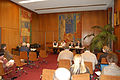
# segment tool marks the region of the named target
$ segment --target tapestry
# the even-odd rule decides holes
[[[59,15],[59,40],[71,41],[74,40],[72,41],[79,40],[81,39],[81,27],[82,29],[81,24],[81,18],[80,13],[74,13],[72,14],[65,14]]]
[[[31,13],[21,8],[19,10],[20,15],[19,16],[20,30],[19,28],[20,32],[20,40],[21,44],[23,42],[31,42],[31,28],[32,14]]]

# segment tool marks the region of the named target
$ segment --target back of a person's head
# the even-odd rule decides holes
[[[73,60],[74,60],[73,72],[71,73],[75,74],[84,73],[86,72],[86,70],[83,58],[82,57],[80,54],[77,54],[75,55]]]
[[[5,46],[6,48],[6,44],[1,44],[1,48],[2,50]]]
[[[26,46],[26,43],[24,42],[23,41],[22,46]]]
[[[107,59],[108,63],[118,63],[118,56],[114,53],[110,53],[107,55]]]
[[[25,44],[28,46],[26,47],[30,47],[30,43]]]
[[[107,52],[110,52],[110,48],[107,46],[103,46],[103,50],[104,48],[105,52],[109,53]]]
[[[69,70],[65,68],[60,68],[56,69],[56,70],[54,74],[53,80],[70,80],[71,75]]]

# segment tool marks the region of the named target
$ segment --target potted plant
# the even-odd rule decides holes
[[[93,33],[85,36],[83,40],[85,40],[87,37],[94,36],[91,41],[90,45],[90,49],[93,51],[97,50],[96,49],[100,51],[101,51],[102,47],[106,45],[109,46],[111,45],[111,42],[116,40],[116,36],[113,34],[114,28],[110,25],[108,24],[103,27],[99,26],[93,26],[92,29],[99,29],[100,31],[100,33],[96,35]]]

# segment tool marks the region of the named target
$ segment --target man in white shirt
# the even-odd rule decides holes
[[[87,48],[84,53],[81,54],[85,62],[92,62],[93,66],[93,71],[95,69],[95,65],[99,63],[98,62],[95,54],[91,53],[89,49],[90,48]]]
[[[66,46],[65,50],[61,51],[58,56],[57,61],[59,62],[60,59],[69,59],[71,62],[73,59],[73,54],[70,50],[69,52],[69,48],[67,47]]]
[[[56,54],[58,49],[57,50],[58,44],[56,40],[54,40],[53,45],[53,53]]]

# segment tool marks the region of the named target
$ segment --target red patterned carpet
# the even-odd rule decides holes
[[[23,73],[21,76],[14,80],[40,80],[40,76],[42,72],[42,69],[56,69],[57,67],[57,55],[51,54],[50,55],[49,53],[48,58],[46,58],[46,62],[47,61],[49,62],[47,64],[43,63],[41,64],[40,62],[39,66],[40,64],[39,68],[36,68],[34,65],[32,69],[28,67],[23,68],[27,71],[28,74]]]

